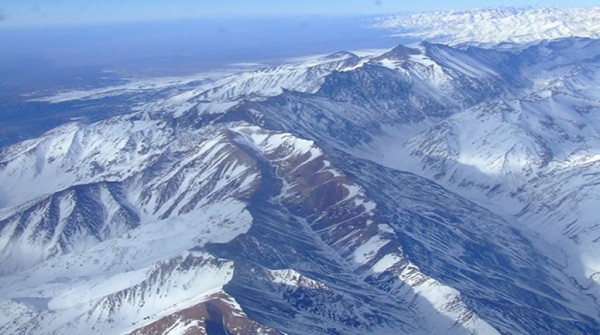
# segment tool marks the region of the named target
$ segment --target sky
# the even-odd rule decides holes
[[[186,0],[0,0],[0,27],[28,26],[137,21],[205,17],[281,16],[304,15],[367,15],[408,11],[412,12],[445,9],[461,9],[475,7],[514,6],[527,6],[531,5],[564,7],[573,6],[590,6],[599,5],[598,0],[557,0],[535,1],[465,0],[445,1],[351,0]]]

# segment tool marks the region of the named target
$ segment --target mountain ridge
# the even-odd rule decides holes
[[[596,148],[594,111],[599,110],[595,92],[581,88],[598,80],[598,40],[572,38],[513,49],[457,48],[424,42],[406,54],[382,53],[362,58],[345,52],[309,60],[297,65],[234,74],[184,90],[190,82],[174,84],[173,96],[151,99],[153,90],[138,93],[148,98],[127,114],[92,123],[68,123],[40,137],[5,148],[0,155],[1,193],[5,195],[0,217],[0,263],[4,269],[7,259],[23,266],[0,277],[1,332],[54,334],[75,333],[208,332],[216,326],[233,333],[246,331],[295,334],[410,333],[490,334],[551,332],[585,334],[600,330],[597,280],[593,274],[566,265],[540,243],[555,233],[570,262],[584,260],[578,245],[598,250],[591,240],[572,245],[574,226],[557,216],[550,227],[520,226],[516,213],[535,223],[541,210],[532,206],[507,216],[479,203],[501,199],[525,203],[534,197],[564,215],[561,185],[589,172],[590,182],[572,184],[587,189],[593,206],[595,157],[591,151]],[[102,226],[109,213],[120,213],[118,223],[131,222],[113,234],[91,240],[82,250],[65,248],[23,265],[15,250],[42,250],[46,247],[28,236],[53,236],[72,213],[86,213],[80,234],[65,234],[66,241],[76,246],[95,234],[85,229]],[[102,190],[118,187],[98,205],[59,196],[77,190]],[[60,211],[32,211],[54,198],[66,199]],[[518,130],[520,147],[497,135],[512,134],[505,130]],[[581,219],[579,228],[591,237],[595,226]],[[98,92],[79,92],[69,98],[86,99]],[[577,164],[570,164],[554,150],[560,149]],[[467,165],[493,173],[473,174]]]

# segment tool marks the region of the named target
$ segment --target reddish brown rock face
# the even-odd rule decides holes
[[[249,319],[236,305],[232,298],[224,293],[216,293],[204,302],[184,309],[159,319],[144,326],[131,331],[128,335],[159,335],[166,334],[170,331],[177,329],[181,330],[179,334],[190,335],[231,334],[253,334],[278,335],[282,333],[259,324]]]

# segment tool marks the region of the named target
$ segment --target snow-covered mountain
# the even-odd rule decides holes
[[[599,232],[594,212],[598,191],[595,185],[597,152],[600,148],[597,112],[600,108],[598,85],[600,45],[597,40],[571,39],[553,42],[544,42],[516,54],[518,59],[511,60],[511,64],[519,64],[521,77],[530,81],[530,85],[513,93],[475,105],[433,124],[417,135],[406,137],[391,129],[366,147],[370,154],[377,152],[373,159],[385,165],[418,173],[433,179],[462,194],[467,195],[488,207],[516,218],[518,225],[524,226],[567,253],[566,263],[580,276],[582,286],[590,286],[590,281],[597,283],[598,262],[597,257]]]
[[[282,66],[154,84],[131,84],[89,91],[61,92],[45,101],[95,100],[121,96],[132,97],[132,112],[91,123],[67,123],[41,136],[4,148],[0,161],[0,334],[471,334],[590,334],[600,332],[598,225],[593,214],[600,193],[598,177],[600,90],[600,40],[571,38],[515,47],[459,48],[427,42],[361,57],[349,52],[311,58]]]
[[[373,26],[390,30],[397,36],[412,37],[433,42],[455,45],[465,43],[481,45],[492,45],[504,43],[528,43],[546,40],[570,37],[577,37],[600,38],[600,7],[581,8],[513,7],[473,9],[400,14],[378,18]]]

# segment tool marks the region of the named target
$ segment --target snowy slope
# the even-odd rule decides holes
[[[75,235],[63,234],[68,244],[80,246],[47,254],[17,271],[13,269],[2,277],[2,306],[7,312],[0,321],[2,332],[55,334],[76,333],[119,333],[153,328],[191,327],[209,319],[210,315],[189,324],[169,323],[170,317],[189,309],[201,311],[216,299],[221,305],[236,300],[254,321],[245,319],[246,327],[272,327],[290,332],[325,332],[330,327],[350,333],[358,330],[391,334],[402,328],[408,333],[442,332],[461,334],[468,330],[472,332],[495,333],[492,327],[461,302],[459,292],[423,274],[403,257],[392,228],[375,217],[376,204],[366,196],[363,190],[336,169],[314,142],[297,138],[290,134],[270,132],[257,127],[237,125],[204,130],[198,144],[186,146],[164,147],[161,155],[150,164],[139,163],[140,170],[132,174],[112,175],[119,179],[119,203],[135,214],[140,223],[84,245],[95,234],[84,229],[98,224],[92,210],[79,221],[82,226]],[[37,241],[61,226],[73,209],[66,205],[59,208],[59,221],[48,220],[44,211],[32,215],[29,207],[16,207],[14,215],[36,216],[37,221],[20,221],[25,228],[37,231],[17,238],[11,224],[3,223],[2,237],[8,240],[24,242],[27,250],[45,250],[50,247]],[[429,302],[407,289],[389,292],[366,280],[372,268],[382,274],[391,266],[411,271],[398,274],[398,286],[405,287],[401,281],[411,278],[421,294],[431,297]],[[284,322],[285,309],[278,315],[254,302],[248,302],[247,290],[269,292],[271,305],[288,304],[297,312],[293,325]],[[269,229],[269,233],[255,235],[254,231],[283,223],[264,216],[261,212],[271,205],[275,218],[288,216],[289,229]],[[330,311],[306,306],[305,285],[309,285],[313,301],[331,301]],[[81,127],[89,131],[101,129],[111,122],[116,126],[123,122],[123,117]],[[2,265],[3,269],[19,260],[8,244],[4,249],[8,255]],[[281,247],[304,249],[303,245],[312,246],[297,257]],[[71,207],[84,206],[63,197],[64,190],[50,197],[69,202]],[[40,208],[46,207],[47,195],[30,201]],[[227,317],[244,315],[235,302]],[[293,233],[299,245],[281,243]],[[366,298],[374,295],[380,297],[365,306]],[[319,164],[321,177],[314,178],[313,171]],[[98,217],[104,217],[109,211],[100,207]],[[101,180],[105,175],[99,174],[91,177]],[[75,178],[73,189],[80,189]],[[120,166],[110,165],[107,172]],[[107,207],[115,205],[103,200]],[[403,312],[396,316],[391,310]],[[323,197],[332,192],[332,198]],[[261,298],[255,294],[249,299]]]
[[[597,265],[596,224],[591,214],[581,214],[595,207],[594,170],[574,169],[560,176],[571,180],[557,183],[556,174],[547,170],[563,159],[565,154],[578,153],[575,157],[585,168],[594,162],[596,144],[597,76],[598,42],[590,39],[567,39],[511,50],[457,49],[426,43],[414,49],[400,47],[373,59],[361,67],[349,72],[330,74],[317,93],[310,95],[290,92],[263,102],[242,106],[234,112],[266,115],[261,121],[265,126],[292,130],[304,137],[318,139],[330,149],[338,148],[400,170],[408,170],[439,182],[506,218],[503,224],[515,227],[532,238],[555,270],[563,273],[558,287],[567,287],[575,295],[598,295],[596,280]],[[598,305],[590,301],[590,308],[581,311],[594,319]],[[447,99],[455,93],[451,103],[441,103],[439,97]],[[562,184],[572,189],[555,189]],[[282,119],[281,111],[291,111]],[[583,191],[580,197],[568,196]],[[570,298],[576,305],[579,298]]]
[[[515,227],[535,236],[555,248],[543,247],[548,256],[564,266],[566,272],[578,285],[594,295],[598,296],[598,242],[599,234],[595,211],[598,197],[596,152],[600,150],[597,113],[600,109],[598,97],[598,57],[600,53],[598,40],[571,39],[537,44],[524,50],[510,51],[512,72],[530,83],[520,88],[510,87],[503,95],[472,106],[441,120],[431,120],[384,126],[382,132],[360,150],[351,150],[357,155],[396,169],[411,171],[441,183],[451,189],[506,217]],[[489,75],[487,62],[476,67],[483,78]],[[393,64],[400,72],[415,56]],[[385,59],[379,61],[387,68],[391,68]],[[477,53],[477,49],[471,48],[466,52]]]
[[[200,303],[219,291],[232,275],[232,263],[217,259],[210,255],[200,252],[186,251],[194,246],[213,241],[226,241],[247,229],[250,223],[250,217],[241,204],[229,200],[214,206],[206,207],[194,213],[194,220],[185,217],[145,223],[138,229],[80,252],[53,258],[23,273],[18,272],[2,278],[4,304],[29,310],[34,316],[20,313],[2,315],[2,326],[3,333],[41,333],[45,334],[86,333],[119,333],[182,309]],[[203,228],[192,223],[206,221]]]
[[[472,43],[480,45],[491,45],[505,43],[525,43],[569,37],[581,37],[600,38],[600,7],[580,8],[559,8],[529,7],[517,8],[505,7],[499,8],[441,11],[437,12],[410,13],[380,18],[374,26],[391,30],[396,36],[413,37],[423,40],[454,45],[465,43]]]
[[[129,79],[128,83],[86,90],[76,89],[63,91],[35,98],[34,101],[43,101],[53,103],[81,100],[99,100],[116,96],[131,96],[131,101],[138,101],[136,110],[162,113],[171,112],[176,118],[191,109],[196,109],[199,114],[219,113],[237,104],[240,99],[254,100],[279,94],[286,89],[309,92],[318,89],[324,77],[334,71],[341,71],[359,66],[360,58],[349,52],[338,52],[333,54],[312,56],[299,59],[291,59],[277,66],[268,67],[263,65],[253,70],[232,68],[188,77],[171,77],[152,79]]]
[[[533,83],[531,87],[513,97],[482,104],[449,117],[387,152],[383,152],[385,164],[421,173],[421,169],[426,168],[425,174],[448,185],[458,191],[470,193],[482,201],[487,198],[505,213],[518,216],[523,224],[544,236],[551,243],[560,245],[567,251],[580,250],[569,262],[581,261],[588,279],[600,270],[594,256],[597,252],[596,242],[599,237],[592,208],[597,199],[595,185],[595,153],[600,147],[597,113],[599,109],[597,84],[600,67],[597,62],[598,46],[597,41],[581,41],[565,47],[564,41],[551,45],[543,44],[521,54],[528,60],[535,49],[542,51],[548,61],[541,64],[527,65],[523,72]],[[588,52],[588,59],[577,59],[583,50]],[[572,56],[561,55],[561,50],[569,50]],[[413,157],[402,160],[397,157]],[[554,53],[545,52],[554,49]]]
[[[0,332],[22,334],[171,334],[224,332],[280,334],[433,334],[561,333],[586,334],[599,332],[598,235],[594,212],[598,199],[599,66],[600,45],[597,40],[573,38],[512,48],[455,48],[430,42],[411,47],[399,46],[375,56],[360,57],[346,52],[306,59],[294,64],[195,81],[170,82],[156,89],[147,86],[73,92],[53,99],[100,99],[107,94],[136,98],[132,113],[92,123],[68,123],[38,137],[3,149],[0,157]]]

